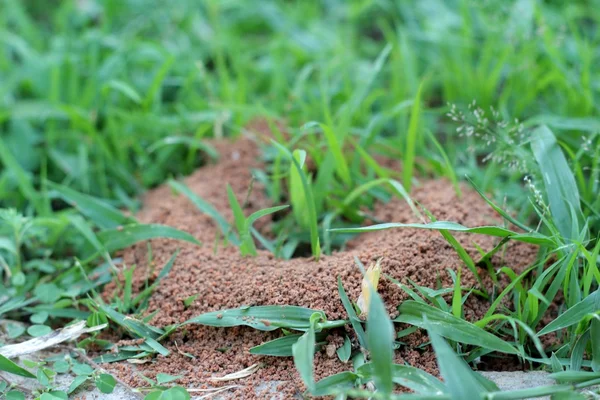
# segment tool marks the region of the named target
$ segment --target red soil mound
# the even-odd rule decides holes
[[[166,185],[147,193],[139,221],[165,224],[188,231],[205,244],[201,247],[165,240],[152,240],[154,264],[160,268],[177,249],[181,250],[170,274],[151,297],[148,312],[159,310],[151,323],[161,326],[182,322],[201,313],[246,305],[297,305],[325,311],[329,321],[347,317],[338,295],[336,279],[340,276],[349,297],[354,300],[358,298],[362,276],[354,261],[355,255],[366,265],[380,258],[383,272],[408,285],[408,278],[420,285],[436,288],[453,286],[448,270],[462,268],[462,286],[476,286],[475,278],[462,263],[453,249],[438,232],[413,229],[397,229],[364,234],[351,242],[346,251],[323,257],[319,261],[303,258],[280,260],[261,250],[257,257],[240,257],[237,247],[215,248],[215,240],[221,234],[211,218],[200,213],[186,197],[174,194]],[[226,329],[189,325],[175,333],[163,344],[173,352],[167,357],[159,356],[151,362],[138,366],[126,363],[106,365],[133,386],[146,384],[138,374],[153,377],[160,372],[184,376],[177,383],[187,387],[200,387],[208,383],[208,378],[237,371],[259,362],[261,368],[249,378],[234,383],[244,385],[246,389],[236,389],[233,398],[266,398],[255,392],[254,386],[264,381],[285,381],[280,386],[281,398],[290,398],[304,389],[291,358],[263,357],[249,354],[249,348],[281,335],[278,331],[265,333],[244,327]],[[246,138],[234,142],[216,141],[212,143],[221,153],[220,162],[202,168],[184,181],[190,188],[231,220],[225,186],[230,183],[240,200],[245,198],[251,178],[250,169],[258,167],[259,150],[253,140]],[[422,182],[411,194],[440,220],[456,221],[466,226],[497,224],[501,221],[477,194],[465,187],[462,198],[457,198],[452,186],[444,180]],[[396,351],[396,360],[437,373],[434,353],[414,348],[428,339],[418,331],[404,340],[409,344]],[[500,252],[492,259],[495,266],[507,265],[519,272],[534,259],[536,248],[512,242],[506,252]],[[396,199],[376,207],[373,214],[382,221],[418,222],[404,201]],[[315,374],[317,379],[351,368],[323,350],[315,355]],[[135,279],[141,284],[147,277],[147,244],[141,244],[124,253],[126,265],[137,265]],[[397,315],[396,308],[407,296],[395,285],[382,277],[379,290],[392,317]],[[480,235],[455,234],[476,261],[480,257],[472,242],[487,250],[492,249],[498,240]],[[465,312],[468,320],[480,318],[490,305],[487,301],[471,295],[466,303]],[[247,213],[270,205],[259,185],[255,185],[248,202]],[[182,300],[199,293],[193,305],[185,309]],[[342,342],[339,331],[327,339],[338,347]],[[482,269],[485,284],[491,289],[491,280]],[[105,293],[109,296],[114,288],[109,287]],[[193,360],[181,353],[193,354]]]

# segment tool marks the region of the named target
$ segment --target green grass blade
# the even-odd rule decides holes
[[[444,379],[445,385],[452,399],[480,399],[482,395],[486,390],[469,366],[459,357],[454,352],[447,342],[438,335],[435,329],[431,330],[428,329],[428,334],[435,352],[441,374]]]
[[[305,333],[298,339],[296,343],[292,345],[292,349],[294,364],[309,392],[314,391],[315,384],[313,370],[314,359],[315,337],[315,324],[322,318],[322,313],[315,313],[310,316],[309,327]]]
[[[292,347],[303,334],[290,334],[264,343],[260,345],[253,347],[248,351],[252,354],[285,357],[289,357],[293,355],[292,351]],[[326,339],[328,332],[324,331],[315,334],[315,339],[317,343]]]
[[[31,373],[13,362],[7,358],[0,354],[0,371],[4,371],[11,374],[18,375],[23,377],[36,379],[36,376]]]
[[[147,150],[148,152],[152,153],[160,149],[168,146],[179,145],[184,145],[192,149],[198,149],[204,152],[211,158],[215,160],[219,158],[219,154],[215,148],[201,140],[195,138],[184,136],[169,136],[161,139],[153,143]]]
[[[103,86],[102,91],[104,95],[108,94],[111,89],[122,94],[131,100],[135,103],[139,105],[142,103],[142,99],[138,92],[130,85],[123,81],[114,79],[109,81]]]
[[[446,173],[448,178],[452,183],[456,194],[459,199],[462,198],[462,192],[455,171],[449,158],[446,152],[443,147],[435,137],[431,131],[428,131],[428,136],[440,154],[444,162],[445,166]]]
[[[509,214],[494,203],[483,192],[475,183],[469,176],[464,176],[470,184],[485,201],[500,215],[505,219],[516,226],[528,232],[532,232],[533,230],[524,224],[514,218]]]
[[[230,207],[232,210],[234,218],[234,222],[241,242],[240,247],[240,251],[243,256],[250,255],[256,255],[256,248],[246,226],[246,218],[241,206],[238,201],[233,190],[229,184],[227,184],[227,191]]]
[[[532,132],[531,148],[542,173],[553,221],[561,234],[566,239],[577,239],[581,227],[583,226],[579,192],[575,179],[564,155],[560,148],[552,131],[546,126],[541,126]],[[574,209],[574,215],[570,210]]]
[[[398,322],[407,323],[422,328],[435,331],[437,334],[454,341],[482,347],[486,349],[497,351],[510,354],[519,354],[518,350],[508,343],[494,335],[464,320],[453,315],[426,304],[409,300],[402,303],[399,307],[400,315],[393,321]]]
[[[288,149],[273,140],[272,142],[279,150],[281,152],[286,155],[294,167],[293,169],[299,176],[304,193],[305,205],[308,211],[312,253],[316,260],[318,260],[321,252],[320,245],[317,216],[313,194],[306,175],[302,169],[302,167],[298,160],[301,156],[301,154],[298,150],[294,150],[294,154],[290,153]]]
[[[198,245],[202,244],[188,233],[168,226],[156,224],[134,224],[114,229],[106,230],[98,233],[98,238],[106,250],[110,252],[123,249],[141,241],[160,238],[176,239]]]
[[[567,310],[537,333],[537,336],[541,336],[558,330],[563,329],[578,323],[586,316],[598,311],[596,308],[597,297],[600,297],[600,288],[587,297]]]
[[[230,206],[232,210],[234,216],[234,220],[239,236],[243,235],[246,218],[240,205],[230,185],[227,183],[227,193],[229,201]]]
[[[461,272],[460,267],[454,277],[454,287],[452,301],[452,314],[457,318],[462,318],[462,307],[463,303],[462,298],[461,283],[460,285],[461,277]]]
[[[392,188],[392,192],[401,198],[405,200],[413,212],[418,218],[422,219],[422,215],[417,208],[402,184],[394,179],[384,178],[380,178],[368,182],[357,187],[346,196],[343,201],[343,205],[347,207],[351,205],[353,201],[360,197],[360,196],[374,187],[386,184]]]
[[[227,237],[229,241],[235,245],[239,245],[240,243],[239,239],[235,236],[231,230],[231,226],[223,216],[210,204],[191,191],[185,184],[173,180],[169,180],[168,183],[175,191],[184,195],[203,213],[209,216],[217,223],[223,234]]]
[[[157,339],[164,333],[161,329],[144,323],[131,317],[126,316],[106,305],[100,303],[99,307],[106,315],[110,319],[130,332],[141,338],[148,339]]]
[[[220,327],[229,327],[245,325],[258,330],[267,331],[271,331],[280,328],[285,328],[303,331],[309,330],[310,324],[310,316],[319,311],[297,306],[256,306],[254,307],[244,307],[211,312],[200,315],[183,323],[186,324],[197,324]],[[324,314],[320,312],[324,319]]]
[[[420,369],[408,365],[392,364],[392,376],[393,382],[409,389],[418,394],[429,395],[445,393],[446,389],[443,383],[438,379],[432,375]],[[362,364],[357,370],[357,373],[362,376],[365,380],[371,380],[375,371],[372,363]]]
[[[40,195],[35,189],[27,173],[13,156],[2,138],[0,138],[0,161],[3,163],[6,170],[10,170],[15,176],[17,181],[18,186],[22,194],[33,206],[39,215],[48,215],[50,211]]]
[[[352,228],[341,228],[331,229],[332,232],[349,233],[361,233],[396,228],[412,228],[436,230],[443,230],[473,233],[499,237],[507,237],[511,239],[527,243],[542,245],[553,246],[556,244],[554,240],[544,235],[535,232],[527,233],[518,233],[502,227],[494,226],[483,226],[471,228],[465,227],[457,223],[448,221],[438,221],[427,224],[421,224],[411,223],[407,224],[399,223],[386,223],[373,225],[364,227]]]
[[[335,165],[336,171],[344,183],[348,186],[352,186],[352,181],[349,168],[343,153],[342,146],[339,142],[333,130],[330,126],[324,124],[320,124],[320,126],[323,131],[327,141],[329,150],[331,151],[335,160]]]
[[[272,214],[285,209],[289,207],[288,205],[284,205],[280,206],[277,206],[264,209],[255,212],[250,215],[247,219],[246,224],[248,229],[250,228],[255,221],[262,217],[267,215]]]
[[[344,371],[324,378],[316,383],[311,393],[314,396],[329,396],[344,391],[344,389],[349,389],[354,387],[356,382],[359,377],[358,375],[350,371]]]
[[[393,388],[392,371],[395,334],[394,326],[388,315],[383,302],[381,298],[374,288],[369,284],[371,295],[367,320],[367,340],[368,348],[374,372],[374,379],[378,392],[381,392],[384,396],[391,395]]]
[[[51,182],[47,182],[48,186],[57,193],[67,202],[79,210],[84,215],[93,221],[99,227],[103,229],[115,228],[122,225],[132,224],[138,222],[132,217],[127,217],[117,209],[95,197],[90,196],[76,191],[65,186]]]
[[[362,325],[361,321],[358,317],[352,304],[347,295],[345,291],[340,277],[338,276],[337,280],[338,284],[338,291],[343,305],[348,315],[351,324],[353,328],[358,340],[360,345],[362,349],[367,349],[367,337]]]

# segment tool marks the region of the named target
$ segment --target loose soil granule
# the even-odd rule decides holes
[[[382,272],[408,285],[409,280],[430,288],[449,287],[453,285],[448,269],[462,269],[461,282],[463,287],[476,287],[476,280],[439,232],[414,229],[395,229],[364,234],[351,241],[345,251],[322,257],[318,262],[309,257],[282,261],[264,250],[256,257],[242,257],[234,246],[215,248],[215,240],[222,234],[210,217],[201,213],[185,196],[174,194],[167,185],[148,192],[138,217],[141,222],[166,224],[191,233],[203,243],[202,247],[169,240],[152,240],[154,275],[178,248],[179,254],[169,275],[164,279],[150,300],[148,313],[158,310],[151,323],[160,327],[181,322],[203,313],[228,308],[263,305],[296,305],[324,311],[329,320],[344,319],[346,314],[337,292],[337,276],[341,278],[350,299],[356,301],[360,293],[362,276],[354,261],[355,255],[366,265],[381,259]],[[172,352],[168,357],[159,356],[144,365],[134,365],[126,362],[105,365],[131,386],[145,386],[140,374],[153,378],[160,372],[183,376],[175,383],[190,388],[214,387],[209,378],[235,372],[259,362],[261,368],[248,378],[224,383],[242,385],[230,395],[237,399],[272,398],[294,398],[305,389],[290,357],[286,358],[250,355],[249,348],[281,336],[281,332],[260,332],[247,327],[223,328],[188,325],[179,330],[163,343]],[[239,199],[245,199],[251,179],[251,169],[260,167],[257,139],[246,137],[233,142],[217,141],[211,142],[222,155],[217,163],[203,167],[184,180],[189,187],[231,221],[232,217],[227,198],[226,183],[230,184]],[[502,223],[475,191],[462,187],[463,196],[458,199],[451,184],[444,180],[422,181],[410,195],[441,220],[454,221],[469,227]],[[435,356],[428,346],[422,349],[416,347],[428,341],[426,334],[419,331],[402,339],[407,344],[396,351],[396,361],[437,373]],[[343,331],[331,332],[327,345],[315,354],[315,376],[317,380],[353,367],[340,361],[332,350],[342,344]],[[506,264],[519,273],[535,259],[537,248],[520,243],[509,243],[505,252],[499,252],[491,259],[495,269]],[[390,222],[419,222],[404,201],[395,199],[388,203],[377,205],[373,213],[377,219]],[[123,253],[126,265],[136,265],[135,282],[141,286],[148,274],[147,244],[142,243]],[[397,306],[408,297],[402,290],[382,276],[378,290],[392,318],[397,316]],[[473,243],[488,251],[497,244],[497,239],[487,236],[456,233],[456,237],[476,261],[480,256]],[[464,306],[466,320],[477,320],[485,314],[490,302],[471,294]],[[246,204],[246,214],[271,205],[256,182]],[[272,381],[280,382],[277,395],[261,389],[261,384]],[[485,285],[491,290],[492,282],[485,269],[479,269]],[[265,218],[256,223],[258,230],[267,231],[269,220]],[[184,307],[183,299],[200,294],[190,307]],[[104,294],[108,297],[113,294],[116,286],[108,286]],[[265,132],[262,125],[249,128],[258,134]],[[354,337],[348,326],[348,335]],[[193,359],[182,353],[192,354]]]

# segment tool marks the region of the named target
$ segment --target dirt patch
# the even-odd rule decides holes
[[[383,272],[407,284],[409,279],[429,288],[449,287],[453,284],[447,269],[457,270],[463,263],[438,232],[413,229],[390,230],[365,234],[349,243],[347,251],[323,257],[318,262],[309,258],[279,260],[263,250],[254,258],[242,258],[236,248],[219,246],[215,251],[215,239],[221,235],[219,229],[208,216],[202,214],[183,196],[174,195],[169,187],[161,187],[146,194],[143,209],[138,216],[140,221],[166,224],[189,232],[204,243],[203,248],[166,240],[152,240],[154,265],[161,266],[180,247],[180,253],[169,276],[164,280],[151,298],[148,312],[159,310],[151,323],[161,326],[182,322],[201,313],[246,305],[297,305],[325,311],[329,320],[346,318],[346,314],[338,296],[336,279],[340,276],[350,299],[357,300],[362,276],[354,262],[355,255],[366,265],[380,258]],[[254,392],[254,386],[266,381],[286,381],[280,387],[284,398],[290,398],[305,390],[290,358],[252,356],[248,351],[251,347],[280,336],[279,332],[261,332],[245,327],[224,329],[200,326],[188,326],[174,334],[164,345],[173,352],[167,357],[159,356],[150,363],[138,366],[125,363],[106,365],[132,386],[145,385],[139,374],[153,377],[160,372],[184,376],[177,382],[187,387],[202,387],[211,376],[219,376],[239,370],[260,362],[263,367],[250,377],[238,382],[247,388],[235,391],[235,398],[262,398]],[[231,220],[225,187],[228,182],[241,200],[246,196],[251,177],[250,169],[258,167],[259,148],[253,138],[243,138],[234,142],[216,141],[212,143],[221,153],[220,162],[200,169],[185,181],[190,188]],[[452,186],[444,180],[422,181],[412,193],[413,198],[423,204],[440,220],[456,221],[467,226],[497,224],[502,222],[476,193],[463,186],[463,198],[457,198]],[[396,352],[396,360],[437,373],[434,353],[416,347],[428,340],[423,333],[417,332],[403,340],[408,343]],[[507,265],[519,272],[534,260],[537,248],[512,242],[505,252],[500,252],[492,259],[495,266]],[[374,215],[383,221],[418,222],[404,201],[393,200],[375,207]],[[317,379],[351,368],[323,350],[315,354],[315,375]],[[137,264],[135,279],[143,283],[148,271],[147,244],[141,244],[124,253],[124,260],[128,265]],[[382,278],[379,290],[392,317],[397,315],[396,307],[407,297],[396,285]],[[486,250],[492,249],[497,242],[494,238],[478,235],[455,234],[456,238],[464,245],[474,259],[480,257],[473,242]],[[465,312],[468,320],[480,318],[489,307],[487,301],[471,295],[466,303]],[[247,213],[270,205],[259,185],[255,185],[247,205]],[[475,287],[476,279],[466,268],[462,268],[462,285]],[[182,299],[200,293],[191,307],[185,309]],[[331,334],[329,342],[341,346],[340,331]],[[481,274],[488,289],[492,289],[491,280],[482,268]],[[110,294],[114,287],[107,287],[106,295]],[[196,358],[186,357],[181,353],[189,353]]]

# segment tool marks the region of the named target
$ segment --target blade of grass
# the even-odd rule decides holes
[[[51,182],[47,182],[47,186],[56,192],[67,202],[78,209],[84,215],[93,221],[99,227],[103,229],[115,228],[122,225],[132,224],[138,222],[132,217],[128,217],[124,215],[117,209],[113,207],[109,204],[91,196],[80,193],[68,187]]]
[[[500,215],[505,219],[516,226],[528,232],[532,232],[533,230],[524,224],[514,218],[509,214],[498,206],[490,199],[483,192],[474,182],[469,176],[464,176],[470,184],[485,201]]]
[[[0,354],[0,371],[4,371],[12,374],[21,376],[23,377],[35,379],[37,377],[31,373],[23,368],[19,366],[7,358]]]
[[[475,376],[476,372],[473,372],[469,366],[459,357],[455,353],[445,340],[440,337],[435,330],[427,330],[437,358],[439,368],[447,389],[453,399],[479,399],[486,390],[479,380]]]
[[[421,116],[421,95],[423,87],[423,83],[421,83],[417,91],[411,113],[406,142],[406,147],[404,155],[403,170],[403,180],[404,186],[409,193],[412,186],[412,182],[415,158],[417,139],[419,132]]]
[[[432,375],[420,369],[408,365],[392,364],[392,378],[393,382],[409,389],[418,394],[427,395],[441,394],[446,392],[446,388],[442,382]],[[371,380],[374,373],[373,363],[362,364],[357,370],[357,373],[362,376],[364,380]]]
[[[229,241],[235,245],[239,245],[240,241],[233,233],[230,225],[224,217],[210,204],[195,194],[184,184],[173,180],[169,180],[168,183],[175,191],[184,195],[203,213],[208,215],[215,221]]]
[[[230,309],[206,313],[188,320],[183,324],[197,324],[221,327],[230,327],[244,325],[252,327],[258,330],[267,331],[271,331],[280,328],[285,328],[303,331],[310,329],[310,317],[315,313],[320,313],[325,320],[324,313],[314,310],[306,308],[294,306],[256,306],[254,307],[243,307],[235,309]]]
[[[560,148],[552,131],[546,126],[541,126],[532,132],[531,148],[542,174],[553,220],[564,239],[576,239],[582,225],[582,216],[579,192],[575,179],[564,155]]]
[[[457,223],[448,221],[438,221],[426,224],[420,224],[386,223],[373,225],[364,227],[352,228],[340,228],[332,229],[329,231],[344,233],[361,233],[365,232],[376,231],[393,228],[412,228],[436,230],[445,230],[481,234],[499,237],[508,237],[513,240],[534,244],[552,246],[556,245],[555,241],[544,235],[534,232],[521,234],[498,226],[483,226],[471,228],[465,227]]]
[[[293,355],[292,351],[292,347],[303,334],[290,334],[264,343],[260,345],[250,348],[249,352],[252,354],[285,357],[289,357]],[[323,331],[315,334],[315,339],[317,343],[324,341],[329,334],[327,331]]]
[[[403,302],[398,308],[400,315],[393,321],[398,322],[407,323],[422,328],[435,331],[437,334],[454,341],[473,345],[500,352],[510,354],[518,354],[518,350],[508,343],[483,329],[451,314],[440,310],[430,305],[410,300]]]
[[[294,155],[286,148],[282,145],[272,140],[272,143],[278,148],[280,152],[286,155],[299,175],[301,183],[304,193],[304,197],[309,216],[311,244],[312,253],[316,260],[318,260],[321,252],[320,248],[317,217],[314,200],[311,188],[308,182],[308,180],[298,160],[300,154],[297,149],[294,151]]]
[[[98,233],[98,238],[106,250],[110,252],[126,248],[140,241],[162,238],[174,239],[183,241],[198,245],[202,244],[188,233],[168,226],[156,224],[136,224],[107,230]]]
[[[315,340],[315,328],[316,324],[323,316],[322,312],[320,313],[313,313],[309,319],[309,327],[303,335],[292,346],[292,351],[294,364],[309,392],[313,393],[315,386],[314,376],[313,372]]]
[[[563,329],[578,323],[585,317],[590,314],[597,312],[596,306],[598,297],[600,297],[600,289],[597,289],[596,291],[567,310],[537,333],[537,336],[541,336],[558,330]]]
[[[392,394],[393,388],[392,372],[395,332],[393,324],[388,315],[382,300],[374,287],[369,283],[369,288],[371,292],[367,320],[367,340],[368,348],[374,372],[373,378],[375,382],[378,392],[388,396]]]
[[[338,275],[338,291],[343,305],[345,309],[358,340],[361,348],[366,349],[367,347],[367,338],[361,322],[356,313],[354,308],[345,291],[340,277]]]

